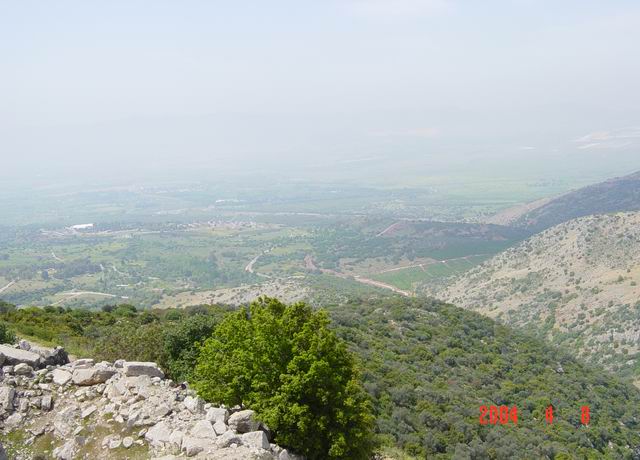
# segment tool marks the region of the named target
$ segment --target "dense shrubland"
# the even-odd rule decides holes
[[[65,345],[70,352],[108,359],[120,358],[159,361],[174,380],[189,380],[207,399],[254,405],[262,416],[287,442],[302,449],[330,448],[338,435],[351,433],[334,413],[325,411],[342,410],[341,415],[350,414],[366,428],[366,400],[358,390],[358,373],[373,405],[375,423],[373,440],[378,450],[403,453],[420,458],[561,458],[565,455],[581,458],[637,458],[640,454],[640,397],[636,389],[620,382],[600,369],[586,367],[564,353],[474,313],[431,300],[388,298],[357,299],[325,307],[331,320],[301,304],[288,306],[267,299],[245,311],[212,306],[170,311],[136,311],[132,306],[119,306],[95,312],[48,307],[17,310],[8,305],[0,306],[1,318],[11,331],[47,342]],[[478,418],[480,405],[518,406],[518,425],[480,426]],[[331,387],[355,396],[343,407],[339,396],[332,399],[329,407],[308,396],[325,394]],[[323,414],[333,421],[318,426],[324,437],[309,436],[309,425],[295,426],[296,421],[312,421],[315,414]],[[367,449],[356,435],[346,440],[362,448],[354,453],[334,448],[335,458],[355,458]],[[591,424],[586,428],[580,424],[580,405],[591,406]],[[553,425],[546,424],[543,411],[552,403],[556,411]],[[318,377],[328,370],[327,363],[331,363],[330,380]],[[307,436],[300,445],[296,433]],[[352,358],[342,343],[357,356]],[[295,402],[304,399],[307,406]],[[232,376],[242,377],[234,383]]]

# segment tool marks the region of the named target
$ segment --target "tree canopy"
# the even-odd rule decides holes
[[[274,299],[261,298],[249,307],[230,314],[218,325],[213,334],[202,346],[194,375],[194,385],[202,397],[211,402],[251,407],[275,434],[276,442],[302,453],[309,459],[363,459],[370,457],[373,421],[371,404],[361,385],[354,358],[345,345],[328,327],[330,322],[327,314],[322,311],[315,312],[305,303],[286,305]]]

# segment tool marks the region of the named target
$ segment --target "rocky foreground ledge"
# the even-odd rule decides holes
[[[0,345],[0,439],[17,460],[36,459],[169,459],[190,457],[212,459],[252,459],[299,460],[303,458],[269,442],[270,431],[254,418],[254,411],[217,407],[206,404],[184,385],[177,385],[167,378],[155,363],[118,361],[96,363],[91,359],[79,359],[71,362],[62,348],[48,349],[32,346],[22,340],[17,347]],[[0,460],[8,457],[0,444]]]

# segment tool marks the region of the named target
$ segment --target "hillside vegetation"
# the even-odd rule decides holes
[[[584,217],[549,229],[502,253],[458,278],[443,290],[429,292],[458,305],[499,319],[507,324],[524,327],[550,339],[557,344],[574,351],[587,360],[599,363],[610,369],[637,379],[640,374],[639,359],[640,343],[640,212]]]
[[[331,327],[357,355],[364,385],[372,400],[376,419],[376,442],[378,450],[396,459],[407,455],[417,458],[636,458],[640,452],[640,395],[634,388],[618,381],[602,370],[585,367],[566,354],[475,313],[432,300],[391,297],[371,297],[325,306],[332,319]],[[119,355],[124,359],[158,361],[175,380],[192,379],[199,352],[196,342],[202,342],[212,335],[228,312],[224,308],[206,307],[197,309],[138,312],[126,306],[95,312],[52,308],[15,310],[5,304],[0,318],[18,333],[69,345],[72,352],[94,350],[98,359]],[[479,425],[479,409],[481,405],[518,406],[518,425]],[[591,422],[587,428],[580,423],[580,409],[584,404],[591,407]],[[545,408],[554,405],[555,418],[551,426],[545,420]],[[217,340],[226,337],[218,331]]]

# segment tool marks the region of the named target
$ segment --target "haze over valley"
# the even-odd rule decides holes
[[[180,459],[237,460],[383,460],[640,459],[640,61],[635,58],[640,40],[640,5],[630,0],[596,1],[329,0],[321,2],[78,1],[0,2],[0,460]]]

